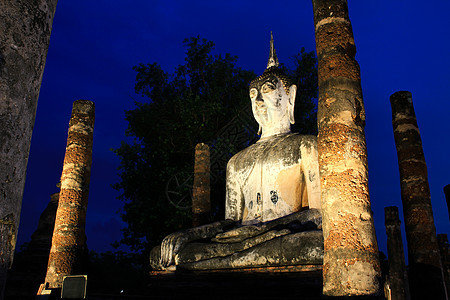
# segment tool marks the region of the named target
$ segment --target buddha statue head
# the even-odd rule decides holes
[[[280,68],[273,41],[273,36],[271,32],[270,51],[270,55],[266,70],[264,71],[262,75],[253,80],[250,84],[249,90],[253,114],[259,125],[259,129],[258,134],[261,134],[261,140],[275,135],[289,133],[290,131],[290,124],[294,124],[294,109],[296,93],[297,88]]]

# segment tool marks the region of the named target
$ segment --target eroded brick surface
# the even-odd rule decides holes
[[[355,59],[356,50],[350,21],[348,15],[347,0],[313,0],[314,18],[318,59],[319,94],[318,113],[319,132],[318,139],[318,146],[321,182],[321,196],[323,220],[324,246],[325,251],[323,272],[324,282],[324,294],[331,296],[375,295],[379,289],[380,268],[378,258],[378,251],[368,189],[367,151],[364,132],[365,114],[360,81],[360,68]]]
[[[413,107],[411,93],[406,91],[394,93],[389,100],[391,100],[394,134],[398,156],[403,206],[410,261],[412,263],[425,260],[432,262],[436,266],[440,265],[438,252],[438,248],[431,205],[429,186],[427,178],[427,168],[423,152],[422,144]],[[430,235],[433,237],[431,243],[421,243],[419,239],[429,239]],[[428,251],[434,247],[435,251]],[[421,256],[423,255],[428,256],[427,258]],[[419,257],[415,255],[419,253]]]
[[[46,278],[50,288],[61,288],[63,276],[78,273],[83,268],[82,263],[82,256],[85,249],[85,226],[89,187],[89,182],[92,158],[92,151],[94,116],[94,103],[86,100],[79,100],[74,102],[71,119],[69,123],[69,128],[65,159],[61,179],[61,189],[59,197],[59,203],[56,218]]]
[[[203,143],[196,144],[195,153],[194,180],[193,193],[192,205],[193,221],[193,227],[194,227],[206,224],[209,222],[209,216],[211,208],[210,199],[210,155],[209,146]]]
[[[439,294],[443,295],[443,291],[441,271],[441,265],[431,204],[429,187],[427,175],[427,168],[424,156],[421,139],[413,106],[411,93],[407,91],[400,91],[391,95],[390,99],[392,110],[392,121],[399,165],[402,203],[405,222],[405,228],[408,246],[408,253],[410,270],[411,294],[412,300],[427,296],[427,292],[431,289],[436,293],[435,299],[441,299]],[[438,292],[442,289],[442,293]]]

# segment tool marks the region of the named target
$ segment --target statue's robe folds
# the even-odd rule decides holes
[[[321,229],[320,188],[317,148],[317,140],[315,136],[308,136],[289,133],[270,137],[259,141],[233,156],[227,165],[226,220],[215,223],[214,232],[222,234],[199,240],[190,240],[175,254],[174,261],[178,267],[194,270],[263,267],[293,265],[322,265],[323,255],[323,237]],[[150,253],[150,263],[153,269],[160,269],[159,260],[161,248],[156,246]],[[197,228],[191,228],[189,232],[196,232]]]

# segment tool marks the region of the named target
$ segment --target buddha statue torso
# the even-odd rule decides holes
[[[227,174],[226,219],[241,220],[243,224],[249,224],[269,221],[308,208],[320,208],[319,188],[317,156],[317,144],[315,136],[309,136],[287,133],[260,140],[232,157],[228,163]]]

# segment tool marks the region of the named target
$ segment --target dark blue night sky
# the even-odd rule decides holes
[[[118,182],[117,169],[120,160],[109,149],[118,147],[125,138],[126,121],[124,111],[134,109],[134,100],[145,100],[134,94],[135,72],[131,69],[136,64],[157,62],[169,73],[184,60],[183,38],[199,35],[216,43],[215,53],[228,53],[238,56],[238,66],[262,74],[268,58],[270,31],[274,33],[275,45],[280,62],[285,63],[303,47],[308,51],[315,50],[312,4],[310,0],[280,1],[252,1],[248,0],[212,1],[146,1],[80,0],[58,2],[38,105],[29,159],[18,244],[28,241],[37,224],[40,214],[46,206],[60,179],[72,104],[77,99],[94,100],[96,107],[96,122],[94,132],[94,150],[86,228],[89,249],[100,251],[112,250],[111,243],[121,238],[120,228],[125,227],[120,218],[121,201],[115,198],[120,194],[111,188],[111,184]],[[386,253],[386,238],[384,224],[384,207],[395,205],[401,209],[399,174],[391,121],[390,94],[400,90],[411,90],[422,139],[428,170],[433,210],[438,233],[450,233],[449,218],[443,190],[444,185],[450,184],[450,124],[450,102],[448,98],[450,82],[450,32],[450,1],[361,0],[348,2],[357,50],[357,59],[361,68],[363,93],[367,117],[366,132],[369,160],[369,182],[372,206],[380,249]]]

